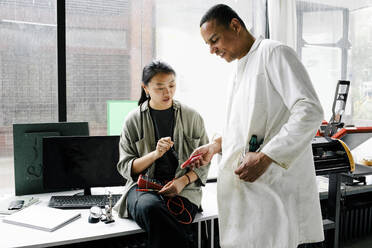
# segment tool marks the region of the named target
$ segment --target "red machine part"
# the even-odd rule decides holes
[[[368,133],[372,132],[372,127],[346,127],[341,129],[335,134],[331,137],[337,139],[341,139],[343,137],[348,133]]]

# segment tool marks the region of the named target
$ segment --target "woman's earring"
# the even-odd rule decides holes
[[[149,94],[147,92],[146,94],[146,98],[149,98]]]

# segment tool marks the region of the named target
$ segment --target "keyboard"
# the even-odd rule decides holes
[[[90,208],[93,206],[98,206],[102,208],[109,204],[108,199],[108,195],[74,195],[70,196],[52,196],[49,202],[48,206],[50,207],[64,209],[81,209]],[[121,196],[121,194],[113,194],[112,197],[112,205],[114,206]]]

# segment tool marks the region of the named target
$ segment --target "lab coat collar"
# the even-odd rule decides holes
[[[249,51],[248,54],[250,54],[257,49],[261,42],[264,38],[263,36],[258,36],[260,37],[256,38],[255,42],[254,42]]]
[[[249,57],[252,53],[253,52],[258,48],[261,42],[264,38],[261,36],[259,36],[254,42],[251,47],[247,54],[245,56],[238,60],[237,65],[238,78],[240,78],[239,76],[243,73],[246,63]]]
[[[260,37],[256,38],[250,49],[246,55],[240,59],[239,58],[238,63],[239,65],[242,61],[244,63],[252,52],[254,52],[259,46],[261,42],[264,38],[262,36],[258,36]]]

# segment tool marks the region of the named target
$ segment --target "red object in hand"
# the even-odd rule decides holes
[[[161,190],[163,187],[164,186],[154,180],[150,179],[145,176],[140,175],[137,182],[139,189],[150,189]]]
[[[155,189],[136,189],[136,191],[145,192],[159,192],[159,190]]]
[[[192,156],[184,162],[181,166],[182,170],[183,169],[189,165],[189,164],[198,159],[203,155],[201,154],[197,154]]]

